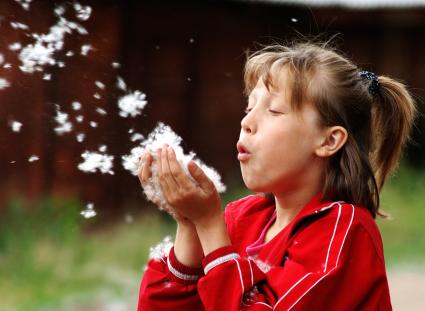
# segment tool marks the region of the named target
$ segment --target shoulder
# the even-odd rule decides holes
[[[313,219],[307,220],[294,235],[291,244],[293,251],[300,254],[301,256],[313,253],[320,254],[325,258],[329,258],[333,257],[337,262],[345,257],[352,256],[354,251],[359,252],[363,258],[374,258],[378,257],[384,261],[381,235],[375,221],[369,211],[364,207],[341,202],[334,204],[330,207],[317,215],[313,215]],[[301,248],[295,244],[299,244],[303,247]]]
[[[354,237],[358,235],[362,235],[369,240],[376,247],[378,252],[382,252],[382,241],[379,229],[374,218],[373,218],[371,214],[365,207],[358,205],[346,203],[342,203],[335,205],[324,224],[333,225],[335,231],[339,233],[343,232],[348,237]]]

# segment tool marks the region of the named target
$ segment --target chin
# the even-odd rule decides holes
[[[269,188],[267,187],[262,186],[264,185],[259,185],[253,182],[246,181],[244,178],[244,183],[246,187],[247,188],[251,191],[256,192],[270,192]]]

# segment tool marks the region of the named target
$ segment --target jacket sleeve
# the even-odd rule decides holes
[[[167,257],[163,248],[155,254],[156,259],[150,259],[145,269],[139,292],[138,311],[152,311],[161,310],[185,311],[189,310],[196,311],[200,311],[205,310],[202,302],[199,296],[197,287],[199,278],[203,276],[203,268],[197,269],[185,266],[177,260],[172,246]],[[227,206],[233,206],[235,202],[231,202]],[[231,223],[226,223],[229,231]],[[226,208],[225,213],[229,212],[230,208]]]
[[[198,284],[199,295],[207,311],[227,310],[231,311],[248,310],[391,310],[383,256],[377,250],[374,240],[360,222],[353,222],[356,209],[352,206],[340,206],[335,213],[317,220],[299,229],[299,233],[291,240],[282,264],[270,268],[262,262],[240,256],[232,246],[218,249],[207,255],[203,262],[205,276],[201,278]]]
[[[174,248],[171,248],[168,256],[157,259],[151,259],[147,264],[140,288],[138,307],[138,311],[152,311],[171,310],[175,311],[200,310],[204,310],[203,306],[197,291],[198,278],[202,275],[202,268],[197,269],[185,266],[178,261],[174,253]]]

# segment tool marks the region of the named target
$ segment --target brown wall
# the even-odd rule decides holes
[[[42,81],[40,74],[28,75],[19,71],[17,58],[6,46],[15,41],[30,42],[29,38],[9,26],[9,21],[15,20],[31,25],[32,31],[44,32],[56,21],[52,14],[53,1],[33,2],[30,13],[22,10],[14,1],[1,1],[0,51],[13,66],[11,70],[0,69],[0,76],[9,80],[14,86],[0,91],[1,150],[0,157],[0,204],[15,193],[35,199],[46,193],[61,196],[76,196],[85,201],[91,201],[105,209],[118,210],[128,203],[142,199],[137,180],[121,168],[119,155],[127,153],[132,146],[127,131],[132,127],[144,134],[148,134],[159,120],[165,122],[183,137],[187,150],[195,150],[205,162],[217,168],[227,183],[241,183],[235,148],[244,107],[242,72],[246,49],[255,47],[253,42],[270,43],[272,39],[293,37],[296,30],[304,34],[330,33],[341,32],[339,42],[342,50],[364,68],[404,79],[418,95],[423,97],[425,81],[425,43],[422,39],[425,28],[425,10],[397,11],[346,11],[339,9],[312,10],[295,6],[269,5],[235,2],[188,2],[180,3],[129,1],[91,1],[93,13],[89,21],[84,23],[90,34],[86,36],[73,35],[66,38],[66,49],[78,51],[82,44],[90,43],[96,48],[88,57],[76,56],[66,59],[66,67],[62,69],[47,69],[52,75],[52,81]],[[72,112],[71,103],[74,99],[82,102],[85,119],[99,122],[99,128],[93,129],[86,124],[77,126],[77,131],[84,131],[88,137],[82,145],[76,142],[74,133],[58,137],[53,131],[54,103],[60,104],[66,112]],[[116,100],[121,94],[114,86],[117,73],[124,78],[131,90],[139,89],[147,94],[148,103],[143,116],[132,120],[120,118],[117,113]],[[110,152],[116,156],[115,175],[85,174],[76,169],[82,151],[95,149],[101,144],[106,144]],[[104,82],[107,87],[100,101],[93,98],[96,79]],[[14,117],[25,124],[21,133],[12,133],[7,121]],[[98,115],[94,110],[98,105],[110,112],[106,117]],[[40,155],[40,162],[27,163],[27,159],[32,154]],[[110,66],[113,61],[119,61],[123,66],[117,71]],[[294,16],[299,22],[290,22]]]

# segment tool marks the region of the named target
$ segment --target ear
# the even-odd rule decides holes
[[[315,154],[320,157],[327,157],[331,156],[337,152],[346,142],[348,138],[348,134],[347,130],[343,127],[339,126],[333,126],[325,129],[323,133],[322,140],[320,146],[315,149]]]

